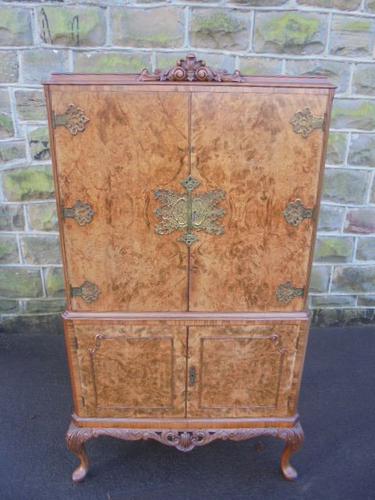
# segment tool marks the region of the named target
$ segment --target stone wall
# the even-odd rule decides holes
[[[325,74],[338,85],[333,113],[322,208],[310,296],[316,324],[341,324],[349,322],[367,322],[374,319],[375,293],[375,7],[375,0],[314,0],[152,1],[91,0],[71,1],[0,1],[0,311],[5,332],[23,328],[30,330],[51,325],[64,306],[62,276],[44,100],[40,83],[51,71],[106,72],[137,72],[144,68],[168,68],[178,58],[193,50],[210,64],[233,71],[236,67],[244,74]]]

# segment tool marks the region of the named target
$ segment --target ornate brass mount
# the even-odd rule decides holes
[[[315,129],[324,129],[324,117],[314,116],[308,106],[301,111],[296,112],[290,122],[293,127],[294,132],[301,135],[305,138]]]
[[[303,297],[304,295],[304,288],[294,288],[291,282],[287,282],[278,286],[276,293],[277,300],[283,304],[289,304],[294,298],[299,297]]]
[[[52,113],[52,124],[53,128],[60,126],[64,127],[73,135],[77,135],[78,132],[83,132],[86,127],[86,123],[89,122],[89,118],[85,114],[83,110],[71,103],[66,110],[65,113],[61,114]]]
[[[82,226],[91,222],[95,214],[90,204],[81,202],[79,199],[72,208],[63,208],[63,218],[73,218],[78,224]]]
[[[313,219],[313,209],[305,208],[301,200],[297,198],[294,202],[290,202],[287,206],[283,213],[285,219],[287,223],[294,226],[298,226],[305,219]]]
[[[97,300],[100,294],[100,290],[93,282],[86,281],[79,287],[71,287],[71,297],[79,297],[83,299],[87,303],[91,303]]]
[[[166,71],[156,70],[154,74],[149,73],[147,69],[142,70],[138,80],[143,81],[185,81],[194,82],[192,81],[207,82],[213,81],[220,82],[239,82],[244,81],[237,69],[232,75],[225,70],[214,70],[208,66],[207,67],[205,62],[196,58],[195,54],[190,53],[186,55],[186,59],[181,59],[177,61],[176,66]]]
[[[192,231],[204,231],[204,232],[215,235],[222,235],[225,229],[217,223],[217,219],[223,217],[225,213],[224,209],[216,206],[225,196],[225,192],[221,190],[217,190],[204,193],[193,196],[192,191],[198,187],[200,183],[190,175],[180,183],[186,190],[186,194],[167,190],[157,189],[154,193],[155,197],[160,201],[161,206],[155,210],[155,214],[161,221],[155,229],[156,233],[160,235],[170,234],[175,231],[186,230],[185,234],[178,239],[189,246],[198,241],[198,237]]]

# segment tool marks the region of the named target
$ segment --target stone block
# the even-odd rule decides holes
[[[375,319],[375,309],[365,309],[343,308],[335,309],[329,308],[327,309],[314,309],[312,317],[312,325],[318,327],[331,327],[336,326],[341,327],[357,325],[358,326],[370,324],[374,323]]]
[[[19,90],[15,92],[17,110],[20,120],[34,121],[47,120],[47,115],[44,97],[43,92],[38,90]]]
[[[375,295],[362,295],[358,296],[358,300],[357,305],[360,306],[371,307],[375,308]]]
[[[371,57],[374,46],[375,23],[373,18],[352,16],[334,15],[332,20],[329,51],[331,55],[339,56],[362,57]]]
[[[58,236],[53,235],[43,236],[36,235],[34,236],[23,236],[21,239],[21,246],[24,260],[26,264],[40,265],[57,264],[61,263],[59,240]]]
[[[311,308],[317,308],[324,307],[322,308],[331,307],[342,307],[355,306],[356,298],[355,296],[349,295],[312,295],[311,298]]]
[[[235,9],[215,8],[216,9],[200,8],[194,8],[192,11],[190,33],[191,41],[191,45],[195,47],[230,50],[247,50],[250,44],[250,23],[251,21],[249,12]]]
[[[48,297],[64,297],[64,285],[63,272],[62,268],[58,267],[52,267],[44,269],[44,276],[46,291]]]
[[[282,62],[280,59],[249,57],[239,57],[240,65],[240,71],[242,75],[280,75],[282,72]]]
[[[15,169],[8,171],[3,174],[3,187],[5,196],[8,201],[22,201],[27,200],[50,199],[54,197],[54,187],[51,169],[49,166],[37,166],[25,168]]]
[[[0,83],[14,83],[18,81],[19,73],[19,66],[18,61],[17,52],[12,50],[13,51],[0,51]]]
[[[373,180],[371,189],[370,194],[370,201],[371,203],[375,203],[375,177]]]
[[[332,113],[331,128],[349,128],[363,130],[375,130],[375,101],[373,101],[362,99],[335,99]]]
[[[64,72],[68,71],[68,51],[43,49],[33,49],[33,50],[22,51],[21,61],[22,59],[22,68],[23,82],[28,83],[39,84],[49,76],[53,72]]]
[[[328,291],[329,282],[331,270],[331,266],[320,266],[314,265],[312,268],[310,288],[309,292],[318,293],[323,293]]]
[[[100,7],[86,6],[82,7],[71,5],[65,6],[44,6],[38,10],[39,35],[42,42],[49,45],[78,46],[100,46],[104,45],[106,37],[106,31],[105,10]]]
[[[184,9],[180,7],[167,6],[150,9],[131,8],[115,7],[111,9],[112,36],[113,44],[119,46],[142,47],[168,47],[175,48],[182,47],[184,43]]]
[[[365,234],[375,234],[375,208],[368,208],[364,207],[362,208],[352,208],[347,211],[345,223],[344,228],[344,232],[348,233]]]
[[[346,133],[336,132],[330,132],[326,159],[328,164],[343,164],[345,160],[346,151],[347,145],[347,139],[348,137]]]
[[[31,15],[31,10],[29,9],[13,6],[6,6],[2,5],[0,8],[0,46],[28,46],[32,44],[33,40],[32,36]]]
[[[0,299],[0,314],[13,314],[18,312],[19,310],[19,304],[18,300],[4,299]]]
[[[371,13],[375,13],[375,0],[365,0],[365,9],[366,11]]]
[[[15,235],[0,235],[0,264],[19,264],[19,258],[17,240]]]
[[[135,53],[109,52],[105,51],[101,52],[86,52],[77,52],[76,55],[74,65],[75,71],[86,73],[86,72],[109,73],[139,73],[144,68],[151,69],[150,55],[142,53],[136,54]]]
[[[14,130],[12,117],[11,112],[9,94],[7,89],[3,89],[5,90],[0,90],[0,139],[5,139],[14,136]]]
[[[336,93],[342,93],[347,91],[350,77],[350,67],[346,62],[342,62],[323,60],[286,60],[286,72],[288,75],[305,76],[323,76],[328,77],[329,81],[337,85]]]
[[[348,161],[349,165],[360,166],[364,166],[375,167],[375,134],[352,134],[349,154]]]
[[[35,313],[36,314],[44,313],[61,312],[65,309],[65,301],[62,299],[46,299],[34,300],[32,299],[25,302],[25,307],[26,313],[31,314]]]
[[[340,203],[360,204],[364,202],[365,200],[369,182],[369,175],[368,171],[363,170],[353,170],[342,168],[327,168],[325,171],[323,191],[323,197],[325,201]]]
[[[358,238],[356,255],[356,259],[362,261],[375,260],[375,237],[371,237],[363,238],[365,237],[359,238]]]
[[[11,316],[4,318],[0,326],[0,333],[7,335],[27,332],[28,335],[44,335],[48,334],[59,335],[63,335],[63,324],[60,314],[36,314],[35,316],[31,315],[26,315],[24,316],[20,315],[11,317]]]
[[[357,94],[375,96],[375,64],[356,64],[355,71],[353,77],[353,92]]]
[[[43,293],[42,283],[40,270],[33,268],[11,267],[0,268],[0,296],[12,298],[42,297]]]
[[[41,231],[58,231],[58,221],[57,217],[56,204],[51,202],[51,203],[32,204],[28,206],[28,215],[29,225],[32,230]]]
[[[31,156],[33,160],[40,161],[49,160],[50,158],[49,136],[47,127],[39,127],[28,132],[28,139],[30,151]]]
[[[26,150],[24,141],[16,140],[10,141],[0,141],[0,165],[5,163],[14,161],[19,160],[26,160]]]
[[[5,231],[20,231],[24,230],[25,222],[24,218],[24,214],[22,205],[16,205],[0,204],[0,230]]]
[[[297,0],[297,3],[300,4],[309,6],[314,7],[332,9],[330,8],[341,10],[355,10],[359,8],[361,4],[361,0]]]
[[[349,262],[352,260],[354,239],[350,237],[330,236],[320,236],[317,240],[315,248],[314,259],[315,262],[330,263],[338,263]]]
[[[294,11],[277,11],[273,12],[257,12],[255,16],[255,52],[266,52],[296,54],[318,54],[324,51],[327,34],[327,16],[319,14]]]
[[[330,232],[336,232],[341,231],[343,224],[345,213],[345,208],[329,205],[322,204],[320,210],[319,221],[319,225],[318,227],[319,231]]]
[[[267,6],[280,6],[288,2],[288,0],[231,0],[231,3],[236,4],[238,4],[246,6],[253,6],[258,7],[256,6],[262,7]]]
[[[333,272],[332,283],[332,292],[359,293],[366,293],[375,292],[375,266],[349,266],[345,267],[341,266],[336,266]]]

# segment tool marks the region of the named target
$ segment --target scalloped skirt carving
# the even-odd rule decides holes
[[[68,449],[78,457],[80,463],[73,473],[72,478],[74,482],[80,482],[85,478],[89,469],[89,462],[85,447],[85,441],[102,436],[107,436],[119,439],[132,441],[152,439],[168,446],[172,446],[181,451],[187,452],[216,440],[224,440],[241,441],[263,436],[271,436],[285,441],[285,447],[281,457],[281,471],[286,479],[293,480],[297,478],[297,473],[290,463],[291,456],[298,451],[304,441],[304,434],[301,426],[298,421],[294,427],[284,427],[278,428],[272,427],[256,428],[201,430],[160,430],[113,428],[105,428],[79,427],[72,421],[66,436]]]

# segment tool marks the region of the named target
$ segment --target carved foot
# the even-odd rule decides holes
[[[83,481],[86,476],[89,469],[89,460],[85,448],[85,442],[93,437],[92,429],[88,428],[79,428],[72,422],[67,432],[66,437],[67,446],[70,451],[75,454],[80,461],[79,465],[74,471],[72,475],[72,480],[75,482],[79,482]]]
[[[304,433],[300,423],[297,423],[296,426],[290,429],[286,429],[281,436],[286,442],[281,458],[281,470],[284,477],[288,480],[296,480],[298,476],[297,472],[294,467],[290,463],[290,459],[292,455],[298,451],[301,447],[303,443],[304,439]]]

